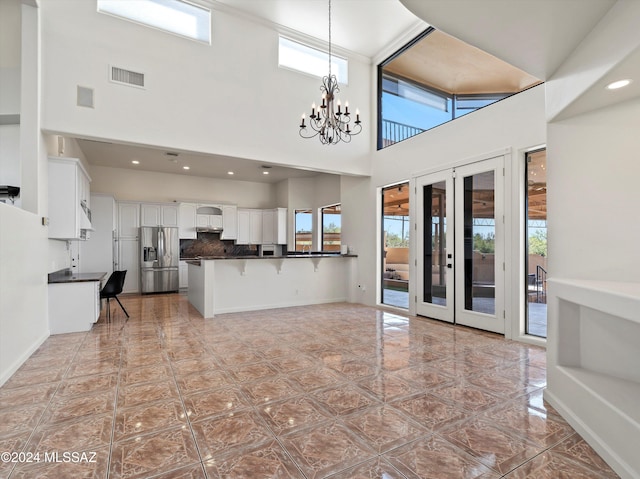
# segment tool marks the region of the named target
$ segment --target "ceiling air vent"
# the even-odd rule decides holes
[[[144,88],[144,74],[112,66],[111,65],[111,74],[110,78],[112,82],[143,88]]]

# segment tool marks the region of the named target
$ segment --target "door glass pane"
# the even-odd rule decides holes
[[[447,305],[446,290],[446,276],[447,270],[446,263],[446,183],[442,181],[431,185],[425,185],[423,190],[424,206],[423,210],[425,217],[423,221],[425,230],[423,235],[425,244],[424,245],[423,272],[424,276],[423,281],[422,301],[443,306]]]
[[[490,314],[495,314],[495,186],[494,171],[488,171],[464,178],[464,274],[465,306],[466,310]]]
[[[381,301],[384,304],[408,309],[409,303],[409,234],[410,230],[409,213],[409,183],[404,183],[382,189],[382,203],[383,249],[382,254],[383,270]]]
[[[538,150],[527,154],[526,159],[527,200],[526,247],[527,251],[526,260],[527,267],[526,290],[526,313],[527,317],[526,326],[526,333],[537,336],[547,337],[547,310],[546,297],[547,263],[547,194],[546,171],[546,150]]]

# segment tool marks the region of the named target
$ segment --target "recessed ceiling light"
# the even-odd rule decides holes
[[[183,166],[184,171],[185,170],[189,170],[191,168],[188,166]]]
[[[227,174],[230,175],[234,175],[234,172],[232,171],[228,171]]]
[[[632,81],[633,80],[628,79],[625,79],[617,81],[608,84],[606,88],[610,90],[613,90],[625,87],[629,85]]]
[[[131,163],[136,165],[140,163],[138,160],[132,160],[132,161]]]

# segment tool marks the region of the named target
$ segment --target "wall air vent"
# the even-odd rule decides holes
[[[144,88],[145,75],[142,73],[132,71],[113,66],[111,66],[110,79],[113,82],[137,87]]]

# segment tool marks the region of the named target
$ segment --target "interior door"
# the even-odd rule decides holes
[[[449,322],[454,322],[454,273],[453,269],[454,239],[454,214],[453,203],[454,197],[453,170],[447,170],[420,177],[416,180],[416,188],[418,211],[417,272],[417,314]]]
[[[504,334],[504,274],[503,156],[454,168],[416,178],[417,220],[417,287],[416,310],[417,314]]]

